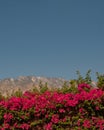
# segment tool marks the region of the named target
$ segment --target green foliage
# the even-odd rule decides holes
[[[21,97],[23,95],[23,91],[22,93],[21,89],[18,89],[18,90],[12,93],[11,96]]]
[[[39,89],[41,89],[43,86],[42,81],[40,79],[39,85]]]
[[[91,75],[90,77],[91,70],[88,70],[84,78],[80,73],[80,71],[78,71],[76,72],[78,76],[78,77],[79,78],[70,80],[69,84],[66,82],[65,81],[61,89],[56,89],[60,92],[65,93],[70,93],[71,92],[76,93],[78,91],[77,88],[78,84],[84,83],[89,84],[91,84],[92,80],[91,79]]]
[[[4,97],[0,91],[0,99],[1,101]]]
[[[78,74],[77,82],[78,84],[83,83],[91,84],[92,80],[91,79],[91,75],[90,77],[91,70],[89,69],[86,74],[84,78],[80,73],[80,71],[76,71],[77,76]]]
[[[70,82],[66,82],[66,80],[63,85],[60,89],[57,89],[58,92],[66,93],[70,93],[71,92],[76,93],[77,92],[76,81],[74,80],[70,80]]]
[[[40,120],[36,120],[33,122],[31,124],[32,127],[39,125],[43,122],[41,119]]]
[[[84,83],[89,84],[93,83],[92,82],[92,80],[90,75],[91,71],[92,70],[88,70],[84,78],[80,73],[80,71],[78,71],[76,72],[78,76],[78,77],[79,78],[70,80],[70,84],[68,86],[67,82],[65,82],[60,91],[64,93],[70,93],[71,92],[76,93],[79,91],[77,90],[78,84]]]
[[[47,81],[45,84],[42,84],[41,80],[39,84],[40,92],[41,93],[43,93],[47,91],[48,89]]]
[[[4,108],[0,106],[0,126],[3,122],[3,116],[5,112],[5,109]]]
[[[61,89],[60,88],[60,92],[67,93],[69,92],[69,87],[67,83],[68,82],[64,82],[64,83]]]
[[[39,93],[39,91],[37,87],[35,86],[33,86],[32,92]]]
[[[97,72],[96,71],[97,81],[97,87],[103,90],[104,90],[104,74],[100,74]]]
[[[76,93],[78,91],[77,88],[77,82],[74,78],[74,80],[70,80],[70,92]]]

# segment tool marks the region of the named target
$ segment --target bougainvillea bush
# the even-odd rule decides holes
[[[75,93],[71,92],[69,93],[65,93],[57,91],[47,91],[43,93],[28,92],[28,91],[23,94],[19,97],[14,96],[7,98],[1,98],[0,101],[0,130],[104,130],[104,91],[100,89],[95,88],[97,89],[91,87],[90,85],[85,83],[82,83],[78,85],[77,92]]]

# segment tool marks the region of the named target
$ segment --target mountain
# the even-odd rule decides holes
[[[21,77],[13,78],[8,78],[0,80],[0,93],[5,96],[8,94],[10,95],[14,92],[18,91],[19,89],[23,92],[29,90],[31,90],[36,87],[38,90],[41,85],[46,85],[47,83],[47,87],[50,88],[60,88],[65,84],[63,83],[67,83],[70,87],[70,81],[66,80],[62,78],[53,78],[45,77],[29,76],[19,76]],[[96,82],[92,81],[92,86],[95,87],[96,87]]]
[[[47,82],[47,85],[49,88],[54,87],[60,87],[58,88],[63,87],[61,86],[65,83],[64,82],[70,83],[66,80],[61,78],[50,78],[44,77],[28,76],[19,76],[21,77],[13,78],[8,78],[0,80],[0,91],[2,95],[7,95],[7,93],[10,94],[13,92],[14,92],[20,89],[24,92],[24,91],[33,89],[34,87],[39,88],[39,86],[40,84],[45,85]]]

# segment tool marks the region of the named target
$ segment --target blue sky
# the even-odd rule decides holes
[[[52,77],[60,77],[68,79],[76,78],[76,70],[80,71],[83,76],[86,73],[88,69],[92,69],[92,76],[94,79],[95,72],[104,73],[104,23],[104,0],[45,0],[1,0],[0,3],[0,78],[15,77],[23,75],[30,75]]]

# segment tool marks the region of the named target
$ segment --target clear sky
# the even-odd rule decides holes
[[[76,70],[80,71],[82,75],[86,73],[88,69],[92,69],[92,74],[95,75],[95,72],[104,73],[104,0],[0,0],[0,78],[14,77],[26,75],[30,75],[52,77],[60,77],[68,79],[72,79],[76,77]]]

